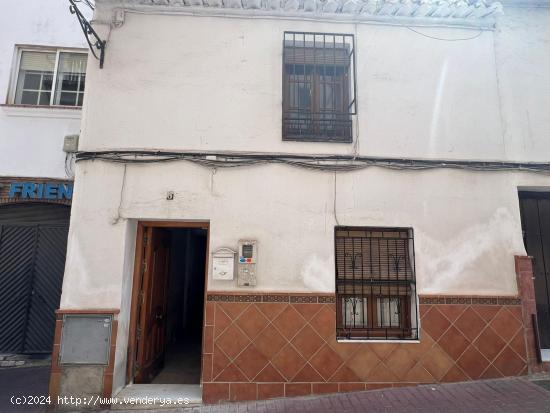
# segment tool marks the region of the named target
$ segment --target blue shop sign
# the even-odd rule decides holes
[[[73,192],[73,183],[47,183],[25,182],[12,182],[10,185],[8,197],[11,198],[34,199],[55,200],[71,200]]]

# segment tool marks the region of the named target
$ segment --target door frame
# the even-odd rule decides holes
[[[527,252],[525,235],[526,229],[524,209],[522,201],[525,200],[550,200],[550,188],[537,189],[526,187],[528,188],[518,189],[518,193],[520,213],[520,218],[522,233],[522,239],[527,255],[529,255],[529,250]],[[537,348],[540,356],[544,350],[548,351],[548,347],[541,347],[540,336],[543,332],[538,316],[537,299],[537,295],[535,290],[535,309],[536,327],[537,331],[536,334]],[[533,285],[536,291],[536,265],[533,261]],[[542,259],[545,270],[547,266],[550,266],[544,259],[544,252]],[[550,292],[547,285],[546,290],[547,297]],[[540,215],[539,216],[539,229],[541,228]],[[543,361],[546,361],[543,355],[541,356]],[[546,273],[544,277],[548,277]]]
[[[169,228],[198,228],[206,230],[206,246],[204,284],[203,313],[203,318],[202,335],[204,335],[204,325],[206,306],[206,301],[208,286],[208,276],[210,229],[210,221],[158,221],[146,220],[144,221],[138,221],[133,275],[132,283],[130,315],[127,353],[126,374],[126,385],[132,383],[134,378],[133,371],[135,362],[137,321],[137,305],[139,297],[139,286],[141,266],[140,264],[144,258],[143,238],[144,232],[148,227]],[[202,368],[201,370],[201,383],[202,381]],[[201,348],[201,359],[202,357],[202,346]]]

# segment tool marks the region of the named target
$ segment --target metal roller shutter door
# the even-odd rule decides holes
[[[55,311],[59,306],[65,259],[70,211],[69,207],[58,205],[27,204],[0,206],[0,352],[27,353],[38,353],[51,352],[55,322]]]

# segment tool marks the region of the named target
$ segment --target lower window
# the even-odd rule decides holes
[[[414,264],[414,250],[412,229],[406,228],[340,227],[336,227],[335,235],[337,317],[337,335],[338,339],[361,340],[413,340],[418,338],[418,318]]]

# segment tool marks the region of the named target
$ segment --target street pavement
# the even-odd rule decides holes
[[[173,409],[169,412],[200,413],[253,413],[309,413],[360,412],[373,413],[377,412],[400,413],[518,413],[550,413],[550,391],[524,378],[507,379],[436,385],[430,385],[338,394],[323,396],[273,400],[267,401],[238,403],[182,409]],[[146,412],[168,412],[164,410],[146,410]]]
[[[321,396],[280,399],[174,409],[139,410],[140,413],[173,413],[177,412],[192,413],[316,413],[350,412],[432,413],[550,413],[550,378],[536,382],[531,381],[527,378],[509,378],[505,379],[436,385],[428,385],[336,394]],[[47,395],[49,368],[45,367],[20,368],[0,369],[0,413],[9,412],[47,412],[44,406],[15,406],[9,401],[12,396]]]
[[[41,413],[46,411],[45,406],[35,405],[31,405],[15,406],[11,401],[12,397],[39,396],[43,396],[48,395],[49,367],[21,367],[17,368],[10,368],[0,369],[0,413],[9,412],[32,412]]]

